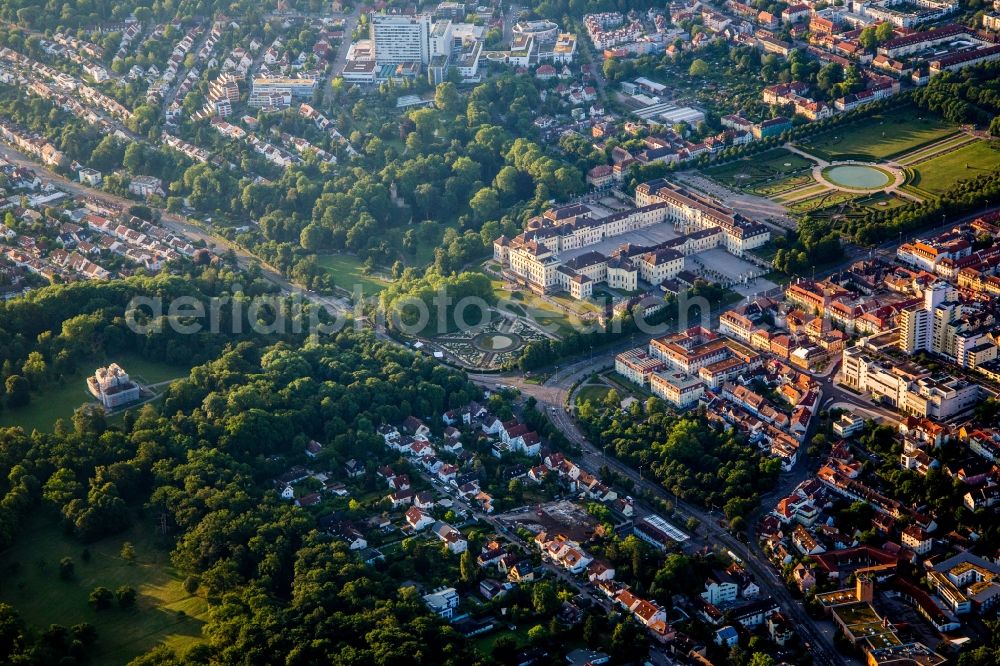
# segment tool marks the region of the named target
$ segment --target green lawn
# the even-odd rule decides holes
[[[908,205],[910,201],[894,194],[878,193],[859,202],[862,208],[873,210],[887,210],[902,207]]]
[[[91,561],[82,560],[83,545],[64,535],[54,520],[46,517],[32,521],[14,546],[0,555],[0,600],[16,607],[30,627],[41,630],[54,622],[68,627],[85,621],[93,624],[99,633],[93,661],[98,664],[123,664],[160,643],[181,652],[201,641],[201,628],[208,611],[205,600],[184,590],[181,577],[171,568],[167,551],[156,548],[151,527],[134,526],[130,532],[88,545]],[[88,595],[95,587],[103,586],[113,590],[122,585],[130,585],[138,591],[137,607],[130,610],[112,609],[97,611],[88,606]],[[75,578],[66,582],[59,577],[59,560],[68,556],[74,560]],[[137,558],[131,565],[120,558],[121,545],[130,540],[135,547]]]
[[[145,359],[134,353],[128,352],[106,358],[80,362],[74,375],[57,382],[48,384],[39,391],[32,392],[31,404],[15,409],[6,409],[0,413],[0,427],[21,426],[29,433],[33,430],[50,431],[59,418],[69,419],[75,410],[82,405],[93,401],[85,386],[86,378],[92,374],[96,368],[115,362],[122,366],[130,375],[144,385],[161,383],[173,379],[187,377],[191,367],[180,367]]]
[[[590,401],[595,404],[602,402],[609,392],[611,388],[601,385],[587,385],[582,387],[581,387],[577,394],[577,399],[582,402]]]
[[[925,111],[911,107],[900,109],[894,109],[881,114],[872,115],[850,124],[837,126],[813,138],[800,141],[799,145],[805,151],[827,160],[838,160],[853,159],[878,161],[904,154],[958,132],[958,126]]]
[[[951,190],[959,181],[973,178],[1000,169],[1000,141],[981,140],[969,143],[957,149],[912,166],[914,176],[908,185],[932,195],[941,195]]]
[[[855,192],[832,190],[816,196],[786,205],[791,212],[800,214],[820,210],[849,201],[860,196]]]
[[[771,196],[770,198],[776,202],[783,203],[806,196],[808,194],[815,195],[828,189],[825,185],[817,183],[808,187],[801,187],[800,189],[789,191],[777,196]]]
[[[782,190],[803,184],[802,174],[793,177],[793,174],[812,168],[814,162],[782,148],[776,148],[753,156],[706,169],[703,173],[724,185],[754,193],[765,194]]]
[[[491,656],[495,644],[500,637],[507,636],[513,639],[518,649],[525,647],[529,644],[527,633],[529,626],[518,627],[517,629],[513,630],[503,628],[501,617],[497,623],[498,625],[496,629],[480,637],[474,638],[472,642],[473,648],[483,656],[487,658]]]
[[[774,198],[775,196],[797,191],[810,184],[814,185],[816,184],[810,172],[795,175],[790,177],[768,183],[763,184],[753,188],[753,192],[766,196]]]
[[[355,285],[360,285],[365,297],[376,294],[386,287],[387,282],[374,275],[366,275],[361,272],[362,263],[356,256],[340,254],[341,255],[323,255],[317,256],[317,265],[325,269],[332,275],[335,285],[349,293],[353,293]]]
[[[566,313],[527,290],[507,291],[502,288],[502,282],[498,280],[491,280],[492,287],[499,301],[506,310],[519,315],[528,317],[550,330],[556,335],[563,336],[575,330],[574,323]]]
[[[950,147],[957,147],[965,143],[969,143],[976,140],[965,133],[958,133],[948,139],[936,142],[926,147],[908,153],[899,159],[899,163],[906,166],[914,164],[925,158]]]

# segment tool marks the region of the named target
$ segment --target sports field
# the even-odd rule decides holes
[[[887,160],[948,137],[959,131],[958,125],[916,108],[910,107],[869,116],[850,124],[837,126],[817,136],[799,141],[798,145],[804,150],[823,159],[831,161],[855,159],[869,161]]]

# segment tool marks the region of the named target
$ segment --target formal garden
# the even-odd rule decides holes
[[[528,343],[548,339],[547,335],[534,327],[523,319],[516,317],[505,317],[495,313],[488,323],[470,329],[451,332],[434,338],[431,343],[452,359],[464,367],[488,370],[500,369],[506,363],[516,359],[520,350]]]
[[[704,169],[703,173],[727,188],[770,199],[781,204],[793,215],[811,214],[829,209],[841,209],[854,199],[878,192],[898,193],[910,202],[918,203],[949,193],[958,183],[1000,170],[1000,142],[969,131],[960,124],[946,120],[935,113],[909,104],[884,110],[824,129],[794,140],[792,146],[773,148],[760,153]],[[881,210],[906,203],[894,197],[881,203]]]

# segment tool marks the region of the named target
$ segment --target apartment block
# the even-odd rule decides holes
[[[704,385],[700,379],[678,372],[668,372],[653,372],[649,378],[651,391],[656,395],[676,407],[681,409],[689,407],[697,403],[704,395]]]
[[[248,106],[255,108],[270,106],[276,96],[284,98],[291,98],[311,100],[318,83],[316,79],[310,78],[260,77],[254,79],[251,93],[248,102]]]
[[[380,65],[386,64],[393,65],[413,62],[427,65],[431,58],[431,42],[432,24],[430,15],[424,14],[412,15],[373,13],[369,15],[370,35],[375,47],[375,60]],[[444,49],[444,35],[437,35],[435,42],[437,49]]]
[[[615,360],[615,367],[617,372],[631,381],[642,386],[648,385],[650,376],[654,373],[664,368],[664,362],[649,356],[644,348],[637,348],[618,354]]]
[[[919,417],[943,420],[952,418],[973,408],[979,399],[980,391],[978,385],[958,378],[942,374],[933,374],[929,371],[906,364],[888,363],[877,358],[865,349],[862,344],[843,351],[842,375],[844,383],[857,391],[866,393],[904,413]]]

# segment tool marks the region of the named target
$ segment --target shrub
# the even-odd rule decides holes
[[[136,590],[132,586],[123,585],[118,588],[115,593],[115,597],[120,608],[123,609],[128,609],[134,607],[136,602],[137,594]]]
[[[67,556],[62,558],[59,563],[59,575],[62,580],[70,580],[74,577],[75,569],[73,559]]]
[[[111,607],[115,597],[113,593],[107,587],[99,586],[90,593],[88,601],[96,610],[103,610]]]

